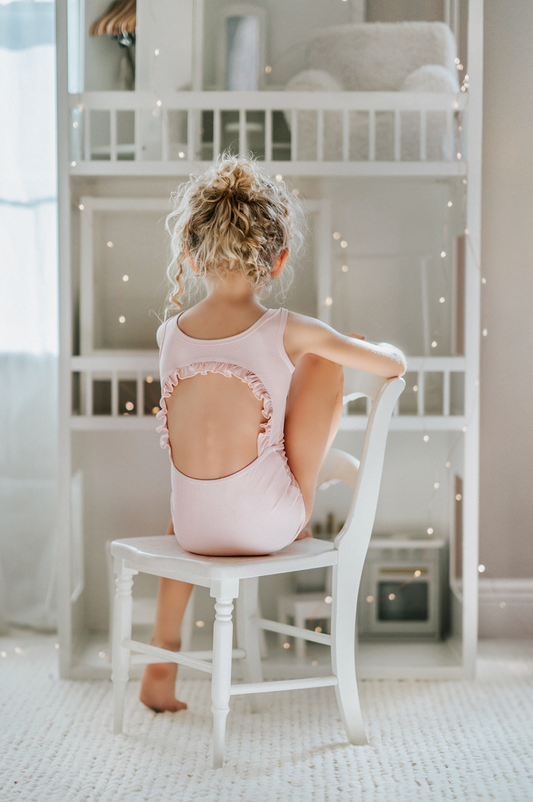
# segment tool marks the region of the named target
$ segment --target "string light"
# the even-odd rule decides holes
[[[78,208],[79,208],[82,212],[85,208],[83,204],[79,204]]]
[[[268,64],[265,68],[265,72],[268,74],[270,74],[272,71],[272,67],[269,65]]]
[[[455,496],[455,500],[459,502],[460,501],[462,500],[462,495],[460,494],[456,494]]]
[[[445,304],[445,296],[444,298],[443,296],[439,298],[439,303],[443,304],[444,302]]]
[[[146,380],[147,383],[150,384],[153,382],[153,378],[151,375],[147,377]]]
[[[14,650],[16,652],[14,653],[20,654],[22,653],[22,649],[18,646],[16,646]]]
[[[324,603],[331,604],[332,602],[332,597],[330,596],[326,596],[324,600],[326,602]]]
[[[78,128],[78,121],[74,121],[73,124],[73,128]]]
[[[348,244],[346,240],[342,240],[340,243],[340,244],[342,248],[346,248]]]
[[[342,269],[342,272],[348,272],[348,265],[343,265],[341,269]]]
[[[182,159],[185,157],[185,153],[182,151],[181,150],[178,154],[179,158],[183,158]]]
[[[289,649],[290,648],[290,644],[287,642],[286,641],[283,645],[284,650],[285,649]]]
[[[463,426],[465,427],[462,427],[462,431],[463,433],[467,431],[467,426]]]
[[[154,406],[152,409],[152,414],[156,415],[160,408],[159,406]]]
[[[366,597],[367,604],[368,603],[372,603],[374,601],[374,597],[371,595],[370,595]]]
[[[156,104],[159,108],[160,107],[162,106],[162,102],[159,98],[156,102]]]
[[[413,388],[413,390],[415,393],[418,392],[418,385],[414,385]]]
[[[160,51],[158,50],[160,49],[155,49],[154,54],[156,57],[159,56]]]
[[[102,651],[99,652],[99,656],[100,658],[104,658],[106,657],[106,653]]]
[[[452,201],[448,201],[447,205],[449,209],[450,208],[453,206],[453,202]],[[458,155],[459,157],[459,154]]]
[[[432,341],[431,346],[432,348],[436,348],[437,346],[437,341]]]
[[[77,163],[75,162],[77,161],[72,161],[71,163],[71,167],[75,167]]]
[[[482,277],[481,279],[481,283],[486,285],[487,281],[486,277]]]
[[[300,195],[299,194],[299,189],[295,188],[292,190],[292,194],[296,196]]]
[[[332,303],[333,302],[331,297],[327,297],[324,302],[324,303],[326,306],[330,306]]]
[[[429,442],[429,437],[428,435],[424,435],[423,439],[425,443]]]
[[[3,652],[0,652],[0,656],[3,658],[7,657],[7,653],[5,651],[1,651]]]
[[[126,320],[125,316],[121,315],[120,317],[119,315],[119,323],[124,324]]]
[[[128,411],[132,411],[134,409],[134,405],[133,402],[130,401],[126,403],[125,406]]]
[[[340,239],[341,235],[339,232],[334,232],[333,235],[333,239],[338,240]]]
[[[434,484],[434,488],[437,489],[439,489],[440,485],[439,482],[435,482]]]
[[[434,529],[431,527],[430,527],[426,530],[428,535],[432,535],[434,533]]]
[[[488,335],[488,331],[487,328],[484,328],[482,331],[482,335],[486,337]]]
[[[205,622],[200,620],[198,621],[196,621],[195,624],[197,627],[201,628],[205,626]]]
[[[320,626],[316,626],[318,627],[315,627],[315,632],[321,633],[322,632],[322,628]]]
[[[481,573],[485,572],[486,568],[485,565],[481,564],[479,564],[478,567],[478,572]]]
[[[452,462],[448,461],[445,463],[445,467],[449,469],[451,467],[451,463]]]
[[[107,247],[112,248],[114,248],[114,243],[111,241],[109,241],[105,244],[107,244]]]
[[[54,646],[57,649],[59,649],[59,643],[55,643]]]
[[[419,577],[421,575],[421,571],[417,569],[414,573],[415,578],[416,577]]]
[[[282,181],[283,176],[281,174],[277,174],[279,175],[276,175],[276,181],[278,181],[278,182]]]
[[[395,599],[396,597],[394,593],[390,593],[388,597],[391,601]]]
[[[446,257],[446,251],[442,251],[440,255],[442,259]]]
[[[129,277],[126,273],[125,275],[123,275],[122,280],[123,282],[127,282],[129,281]]]

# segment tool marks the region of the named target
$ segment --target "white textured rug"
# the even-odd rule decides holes
[[[262,713],[249,714],[246,698],[234,698],[228,722],[227,765],[217,772],[210,768],[210,738],[209,683],[203,679],[181,681],[178,694],[190,704],[187,712],[176,714],[153,714],[137,702],[138,682],[129,683],[125,735],[111,735],[111,684],[106,681],[80,682],[58,680],[53,637],[1,638],[0,679],[0,802],[145,802],[241,802],[319,802],[363,800],[367,802],[462,801],[532,802],[533,796],[533,646],[532,642],[483,642],[477,681],[409,682],[379,681],[360,684],[371,746],[355,748],[346,742],[331,688],[265,695]]]

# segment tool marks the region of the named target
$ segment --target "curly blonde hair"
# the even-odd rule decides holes
[[[278,181],[268,176],[254,159],[222,154],[205,173],[193,175],[171,195],[175,207],[166,219],[166,229],[170,235],[171,260],[166,273],[171,286],[164,316],[182,307],[181,299],[185,291],[184,270],[189,253],[194,260],[197,270],[196,277],[202,279],[212,276],[223,278],[230,272],[237,271],[246,277],[261,297],[265,297],[271,289],[271,268],[281,251],[291,246],[291,257],[295,256],[302,243],[304,219],[300,204],[295,195],[291,194],[282,180]],[[283,272],[283,289],[287,288],[292,278],[292,269],[288,264]]]

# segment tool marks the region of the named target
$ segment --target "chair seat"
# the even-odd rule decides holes
[[[111,551],[112,555],[125,559],[127,567],[162,576],[190,581],[193,575],[198,584],[208,586],[212,580],[233,579],[241,579],[302,570],[337,564],[337,552],[332,542],[311,538],[295,541],[280,551],[268,555],[258,556],[226,557],[207,556],[191,553],[182,548],[173,536],[156,536],[121,539],[112,542]]]

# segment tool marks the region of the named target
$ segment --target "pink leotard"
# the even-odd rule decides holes
[[[236,377],[247,384],[258,399],[263,401],[263,414],[266,420],[258,437],[258,458],[240,471],[219,479],[205,480],[188,477],[176,469],[170,452],[171,470],[171,512],[176,538],[182,547],[194,553],[220,556],[265,554],[277,551],[293,541],[305,524],[305,507],[300,489],[289,467],[284,448],[284,423],[286,400],[294,367],[288,357],[283,344],[283,337],[287,316],[287,309],[269,310],[253,325],[242,333],[222,339],[204,340],[189,337],[178,327],[179,316],[171,318],[161,325],[157,333],[157,339],[160,349],[161,409],[156,417],[161,418],[161,446],[170,448],[166,400],[180,380],[209,372]]]

